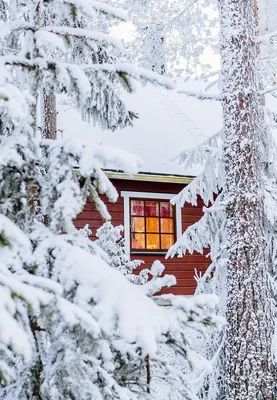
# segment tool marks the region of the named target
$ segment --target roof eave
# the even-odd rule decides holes
[[[118,171],[105,171],[107,176],[111,179],[127,180],[138,181],[157,182],[164,183],[173,183],[184,184],[188,184],[195,178],[192,176],[185,176],[168,174],[164,174],[150,173],[142,172],[138,174],[133,175],[129,175],[125,173]]]

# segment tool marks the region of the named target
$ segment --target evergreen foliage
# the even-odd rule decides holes
[[[123,399],[137,398],[147,387],[142,374],[136,373],[134,382],[132,371],[139,371],[145,364],[145,357],[156,359],[157,340],[179,340],[185,357],[189,351],[189,345],[184,339],[184,327],[193,324],[203,327],[221,322],[205,312],[217,303],[214,297],[200,298],[190,301],[172,299],[172,310],[162,310],[137,286],[127,281],[122,274],[108,265],[104,252],[76,229],[72,221],[80,213],[88,198],[92,199],[103,218],[108,219],[109,215],[100,195],[104,194],[111,202],[116,200],[118,194],[102,170],[111,165],[130,174],[137,172],[140,162],[137,158],[117,149],[109,149],[97,144],[85,146],[74,140],[58,141],[41,139],[39,104],[41,88],[54,94],[61,93],[70,97],[85,117],[113,129],[131,124],[132,114],[126,107],[120,97],[120,86],[132,91],[134,79],[146,79],[170,87],[170,82],[144,70],[117,62],[117,56],[121,50],[121,44],[105,33],[90,29],[97,26],[98,17],[124,19],[122,13],[105,3],[89,0],[20,0],[1,2],[1,13],[5,4],[9,11],[4,15],[8,22],[1,24],[0,35],[5,42],[11,44],[0,58],[0,114],[1,124],[0,147],[0,181],[1,283],[2,313],[0,335],[2,360],[0,364],[1,382],[0,399],[82,400]],[[181,374],[178,379],[182,384],[179,389],[183,394],[188,390]],[[158,278],[160,269],[152,273]]]
[[[96,235],[97,239],[96,244],[104,250],[108,255],[110,261],[110,265],[118,270],[125,275],[128,280],[134,283],[141,284],[145,283],[148,279],[149,270],[143,270],[137,275],[133,274],[134,270],[140,266],[144,262],[139,260],[132,260],[126,255],[125,248],[125,241],[121,234],[124,230],[124,226],[120,226],[114,227],[110,222],[106,222],[97,230]]]
[[[181,154],[180,161],[187,168],[194,164],[202,164],[203,172],[176,197],[173,202],[197,204],[197,200],[200,196],[204,203],[204,214],[200,221],[188,228],[178,242],[170,250],[167,256],[173,256],[179,251],[192,253],[196,251],[203,254],[204,248],[210,248],[211,264],[204,274],[196,277],[198,282],[197,293],[216,293],[220,298],[218,315],[227,316],[227,329],[213,334],[206,342],[199,342],[196,349],[214,365],[209,374],[203,374],[198,381],[200,398],[205,400],[259,398],[267,397],[272,399],[276,398],[275,373],[273,363],[277,356],[271,354],[271,345],[275,350],[275,340],[273,336],[276,312],[275,257],[275,187],[277,173],[274,160],[276,146],[272,133],[275,118],[267,108],[267,98],[263,97],[267,91],[275,93],[272,79],[275,74],[273,64],[275,43],[265,33],[274,31],[272,13],[276,13],[276,7],[267,2],[219,1],[218,5],[220,10],[222,67],[220,79],[221,94],[217,99],[223,104],[224,129],[197,147]],[[236,40],[242,34],[244,41]],[[251,97],[248,91],[251,87]]]

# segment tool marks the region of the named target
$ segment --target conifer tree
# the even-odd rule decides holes
[[[97,230],[96,235],[98,239],[94,242],[108,255],[108,262],[112,267],[117,269],[131,282],[136,284],[143,285],[142,289],[144,293],[150,296],[157,294],[163,287],[170,287],[176,284],[176,278],[172,275],[166,275],[162,276],[165,268],[161,262],[157,260],[153,263],[151,269],[144,268],[139,273],[135,274],[137,268],[143,264],[143,261],[139,260],[133,260],[126,254],[125,245],[125,241],[121,234],[124,230],[124,226],[118,226],[114,227],[111,222],[106,222]],[[86,225],[81,231],[85,234],[89,235],[91,232]]]
[[[187,78],[195,75],[199,76],[204,73],[210,74],[210,65],[204,61],[203,55],[207,46],[213,47],[218,44],[215,29],[217,22],[214,11],[214,0],[202,0],[190,1],[176,0],[172,1],[162,0],[158,1],[152,0],[119,0],[128,12],[134,28],[133,40],[129,42],[128,51],[128,56],[133,60],[138,60],[141,65],[160,74],[170,73]]]
[[[224,230],[226,243],[227,295],[226,304],[227,330],[225,354],[226,394],[230,400],[241,399],[274,399],[276,395],[275,375],[271,351],[271,346],[274,330],[273,314],[268,275],[268,266],[266,254],[264,208],[264,195],[262,142],[265,128],[264,121],[264,112],[261,105],[262,99],[256,41],[258,28],[257,23],[257,10],[255,1],[223,1],[219,2],[221,25],[222,87],[224,126],[223,159],[225,176],[224,195],[226,218]]]
[[[136,384],[125,380],[128,372],[145,364],[145,357],[155,358],[158,339],[170,337],[170,342],[180,336],[184,353],[189,352],[189,345],[184,341],[185,327],[190,324],[205,326],[218,322],[204,311],[215,305],[215,297],[202,298],[189,302],[175,302],[175,313],[161,309],[135,285],[131,284],[117,271],[107,265],[103,251],[86,237],[80,235],[72,221],[81,211],[87,199],[92,198],[104,220],[110,217],[99,194],[104,194],[113,202],[118,194],[102,170],[112,165],[129,173],[135,173],[140,163],[139,159],[124,152],[94,144],[85,146],[74,140],[67,141],[42,139],[39,118],[39,98],[42,86],[49,93],[63,93],[71,98],[84,116],[112,129],[129,124],[133,116],[120,98],[120,85],[131,91],[133,87],[133,79],[143,78],[169,86],[170,82],[146,71],[116,62],[108,55],[120,47],[119,43],[104,33],[87,29],[86,21],[102,16],[124,17],[118,10],[98,1],[76,0],[6,1],[8,22],[1,25],[1,37],[13,46],[3,50],[1,58],[0,99],[1,134],[0,139],[0,206],[1,224],[6,221],[9,229],[1,229],[1,240],[6,257],[1,276],[0,295],[4,294],[4,304],[10,316],[4,315],[14,326],[14,336],[3,326],[3,334],[0,338],[5,360],[0,364],[1,380],[0,399],[86,400],[91,399],[132,399],[147,388],[142,374],[136,374]],[[182,375],[176,375],[181,393],[189,392]],[[25,331],[25,350],[19,347],[17,332]],[[22,233],[23,246],[14,246],[18,232]],[[77,47],[82,47],[82,62],[75,56]],[[17,363],[16,355],[25,356],[24,363]],[[105,52],[105,58],[99,56],[99,49]],[[17,231],[12,233],[10,228],[15,226]],[[116,331],[118,340],[113,336]]]
[[[125,241],[121,234],[125,228],[123,226],[119,226],[115,227],[110,222],[106,222],[97,230],[96,235],[97,239],[95,243],[106,252],[109,258],[111,266],[117,269],[126,276],[128,280],[132,281],[134,283],[138,283],[142,284],[146,282],[148,278],[149,270],[143,270],[138,276],[133,274],[136,268],[143,264],[143,261],[137,260],[131,260],[127,255],[125,251]]]
[[[61,289],[60,285],[48,279],[38,277],[31,274],[24,270],[24,265],[32,257],[31,243],[27,236],[14,224],[6,217],[0,214],[0,296],[1,299],[0,346],[1,361],[0,366],[0,386],[11,384],[17,378],[14,363],[15,357],[19,357],[26,363],[32,361],[33,341],[31,329],[34,319],[38,317],[44,308],[53,306],[56,294],[60,293]]]
[[[275,239],[274,222],[276,171],[275,162],[272,162],[276,148],[271,135],[269,122],[270,116],[265,107],[264,96],[266,85],[271,86],[270,74],[263,74],[266,70],[263,58],[265,49],[256,44],[260,42],[259,35],[262,30],[258,25],[260,14],[255,1],[221,0],[218,3],[220,14],[222,72],[221,70],[221,95],[217,97],[222,101],[224,126],[223,131],[218,133],[197,148],[183,153],[181,159],[187,167],[194,163],[202,163],[205,169],[195,180],[182,191],[175,201],[197,203],[197,197],[201,196],[206,206],[202,219],[187,230],[180,241],[170,252],[173,256],[180,245],[184,252],[203,252],[204,248],[211,247],[211,265],[203,276],[198,277],[198,293],[216,293],[221,297],[219,312],[227,317],[227,325],[226,332],[216,333],[203,347],[200,343],[202,354],[213,360],[214,368],[212,373],[202,377],[200,388],[201,398],[208,400],[223,399],[276,399],[275,368],[273,364],[272,345],[274,330],[274,305],[272,293],[275,297],[275,282],[271,275],[275,270]]]

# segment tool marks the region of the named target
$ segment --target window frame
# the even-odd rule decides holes
[[[137,217],[132,214],[131,209],[131,205],[132,201],[143,201],[144,205],[144,212],[143,216],[136,216],[144,219],[144,232],[140,233],[144,235],[145,241],[145,246],[147,246],[147,235],[159,235],[159,244],[161,247],[162,240],[162,236],[161,225],[162,227],[161,220],[166,217],[160,217],[160,203],[163,202],[170,204],[170,201],[167,199],[163,199],[135,198],[130,197],[129,200],[130,225],[130,236],[134,233],[139,233],[141,232],[136,232],[132,230],[132,217]],[[148,217],[145,213],[146,209],[145,211],[146,203],[151,201],[158,204],[159,211],[159,215],[156,217]],[[162,254],[166,254],[168,250],[160,247],[156,249],[147,249],[147,247],[143,249],[138,249],[132,248],[132,240],[130,240],[130,253],[135,254],[139,253],[139,254],[147,252],[156,253],[158,252]],[[151,232],[147,230],[147,218],[157,218],[159,222],[159,231],[155,232]],[[165,232],[164,234],[168,234],[173,236],[173,245],[176,241],[176,215],[175,208],[172,204],[172,216],[168,217],[168,219],[172,220],[173,226],[173,232]]]
[[[131,238],[130,234],[131,230],[131,221],[130,208],[131,200],[136,199],[143,199],[144,201],[151,200],[156,200],[160,201],[162,200],[166,200],[170,201],[177,194],[167,193],[143,192],[121,191],[121,196],[124,200],[124,225],[125,247],[125,251],[128,256],[137,254],[154,255],[165,255],[168,251],[160,250],[143,250],[131,251]],[[178,202],[173,209],[174,214],[173,219],[175,227],[175,239],[177,240],[181,237],[182,233],[182,222],[181,207]]]

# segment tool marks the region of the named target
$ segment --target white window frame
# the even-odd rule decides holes
[[[153,199],[161,200],[159,199],[170,200],[177,195],[175,194],[160,193],[148,192],[121,191],[121,196],[124,200],[124,227],[125,247],[126,255],[130,256],[130,198]],[[179,203],[175,204],[176,226],[176,241],[182,236],[182,218],[181,207]],[[148,254],[153,254],[152,252]],[[147,254],[147,251],[144,253]]]

